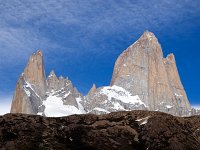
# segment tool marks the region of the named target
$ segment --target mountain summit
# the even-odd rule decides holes
[[[160,45],[157,39],[153,33],[146,31],[135,43],[130,46],[120,55],[115,63],[112,79],[110,84],[111,85],[97,88],[95,84],[84,98],[73,85],[71,81],[67,78],[61,77],[57,78],[53,70],[51,72],[47,79],[46,78],[43,63],[43,56],[40,50],[38,51],[30,57],[29,61],[24,71],[18,80],[12,104],[11,113],[19,113],[38,114],[46,116],[64,116],[74,114],[88,113],[101,114],[118,111],[141,110],[149,110],[160,111],[179,116],[186,116],[190,115],[191,109],[186,93],[180,79],[176,65],[175,58],[173,54],[168,55],[165,59]]]
[[[163,58],[163,53],[160,45],[157,39],[153,33],[147,31],[132,45],[123,52],[118,58],[115,65],[111,82],[111,86],[116,85],[122,87],[128,91],[133,95],[138,95],[143,102],[148,106],[150,110],[156,110],[168,112],[176,115],[187,114],[190,109],[190,105],[187,98],[186,93],[181,82],[177,69],[175,59],[173,54],[168,55],[167,58]]]

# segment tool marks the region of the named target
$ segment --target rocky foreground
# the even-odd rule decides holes
[[[131,149],[136,150],[200,150],[200,116],[195,116],[182,118],[159,112],[139,111],[132,111],[130,112],[117,112],[104,115],[94,115],[90,114],[84,115],[74,115],[66,117],[54,118],[48,118],[36,115],[14,114],[7,114],[3,116],[0,116],[0,150],[13,149],[27,150],[32,149],[60,149],[58,150],[67,149],[93,149],[106,150],[123,149],[127,150]]]

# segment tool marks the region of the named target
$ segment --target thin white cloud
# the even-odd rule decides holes
[[[39,48],[44,48],[48,49],[52,48],[53,49],[58,48],[62,49],[62,47],[57,45],[54,43],[45,38],[46,37],[39,36],[38,32],[31,29],[21,29],[23,28],[18,29],[9,27],[3,27],[5,28],[0,28],[0,33],[1,37],[0,40],[1,48],[0,53],[1,51],[0,60],[0,64],[4,65],[12,63],[18,60],[18,64],[20,60],[25,58],[29,56],[31,53]],[[3,58],[8,58],[6,59]]]
[[[193,108],[198,109],[200,110],[200,104],[196,105],[192,105],[191,107]]]
[[[104,45],[95,45],[94,40],[101,41],[108,37],[118,37],[120,40],[123,39],[122,35],[127,34],[140,33],[147,29],[152,28],[158,30],[158,32],[170,27],[173,29],[176,25],[176,23],[180,23],[183,21],[191,22],[187,20],[189,15],[199,15],[198,11],[199,1],[179,0],[165,0],[161,1],[155,0],[149,0],[148,2],[145,0],[132,1],[128,0],[119,1],[109,0],[104,1],[100,0],[66,0],[68,1],[60,0],[43,1],[31,0],[1,0],[0,5],[0,54],[0,73],[5,72],[9,67],[6,66],[15,66],[16,62],[21,66],[28,56],[38,48],[46,52],[53,49],[54,53],[60,53],[63,51],[76,53],[77,59],[81,57],[86,53],[93,52],[98,55],[104,53],[113,52],[109,49],[103,48]],[[59,28],[66,29],[64,33],[69,35],[63,35],[65,38],[61,40],[52,38],[53,34],[50,37],[48,34],[53,32]],[[42,30],[49,26],[54,26],[47,30],[46,33]],[[91,44],[94,44],[94,48],[88,48]],[[106,41],[106,42],[103,41],[104,44],[113,44]],[[6,75],[1,74],[2,78],[6,78]],[[73,46],[80,45],[77,49]],[[49,61],[58,61],[53,59],[52,59]],[[173,33],[172,31],[168,31],[169,33]],[[55,32],[55,36],[57,36],[57,32]]]
[[[0,97],[0,115],[3,115],[10,112],[11,104],[11,98],[12,100],[11,96],[5,96],[7,97],[4,96],[2,97]]]
[[[39,46],[46,48],[52,47],[58,43],[49,39],[41,34],[39,28],[42,26],[46,26],[50,24],[61,25],[68,27],[69,25],[78,26],[82,33],[86,34],[92,39],[93,37],[98,38],[95,34],[99,32],[108,34],[125,32],[125,29],[132,28],[137,32],[141,29],[145,30],[151,27],[160,29],[165,28],[175,21],[180,23],[189,14],[195,14],[196,12],[195,6],[197,6],[195,1],[192,3],[186,0],[182,0],[181,2],[174,0],[167,0],[160,2],[153,0],[149,2],[143,1],[124,1],[122,2],[109,0],[109,1],[71,1],[63,1],[57,0],[51,1],[14,0],[10,1],[5,1],[1,2],[0,7],[1,11],[0,16],[1,21],[0,26],[2,28],[0,33],[3,33],[0,38],[1,45],[4,45],[6,49],[18,51],[25,49],[33,49]],[[70,35],[72,39],[77,40],[78,35]],[[58,44],[58,49],[63,46]],[[82,48],[79,52],[83,52]]]

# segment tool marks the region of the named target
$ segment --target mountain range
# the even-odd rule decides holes
[[[53,69],[47,78],[45,72],[42,52],[39,50],[30,56],[28,63],[18,80],[12,102],[11,113],[15,113],[36,114],[49,117],[53,117],[66,116],[74,114],[83,114],[87,113],[100,114],[104,114],[112,112],[121,111],[140,110],[159,111],[171,114],[177,116],[189,116],[197,112],[191,108],[188,98],[180,79],[174,55],[170,53],[165,59],[163,56],[163,52],[158,40],[152,32],[145,31],[139,39],[125,50],[122,53],[116,60],[110,85],[97,88],[94,83],[87,95],[83,96],[68,78],[62,77],[64,76],[57,77]]]

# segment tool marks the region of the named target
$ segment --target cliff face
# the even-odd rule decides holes
[[[191,110],[191,107],[189,102],[185,91],[180,79],[176,65],[175,58],[173,54],[169,54],[164,60],[165,67],[168,77],[169,82],[174,95],[176,101],[179,109],[179,113],[187,113],[188,110]]]
[[[46,85],[46,77],[44,67],[43,59],[43,55],[41,51],[39,49],[36,53],[31,56],[27,65],[22,75],[27,82],[31,84],[36,93],[43,98],[45,97]]]
[[[16,88],[13,99],[11,109],[11,113],[20,113],[35,114],[38,112],[38,108],[41,104],[43,99],[45,99],[46,83],[46,78],[44,70],[43,57],[41,51],[38,50],[38,51],[31,56],[28,63],[20,77],[17,83]]]

